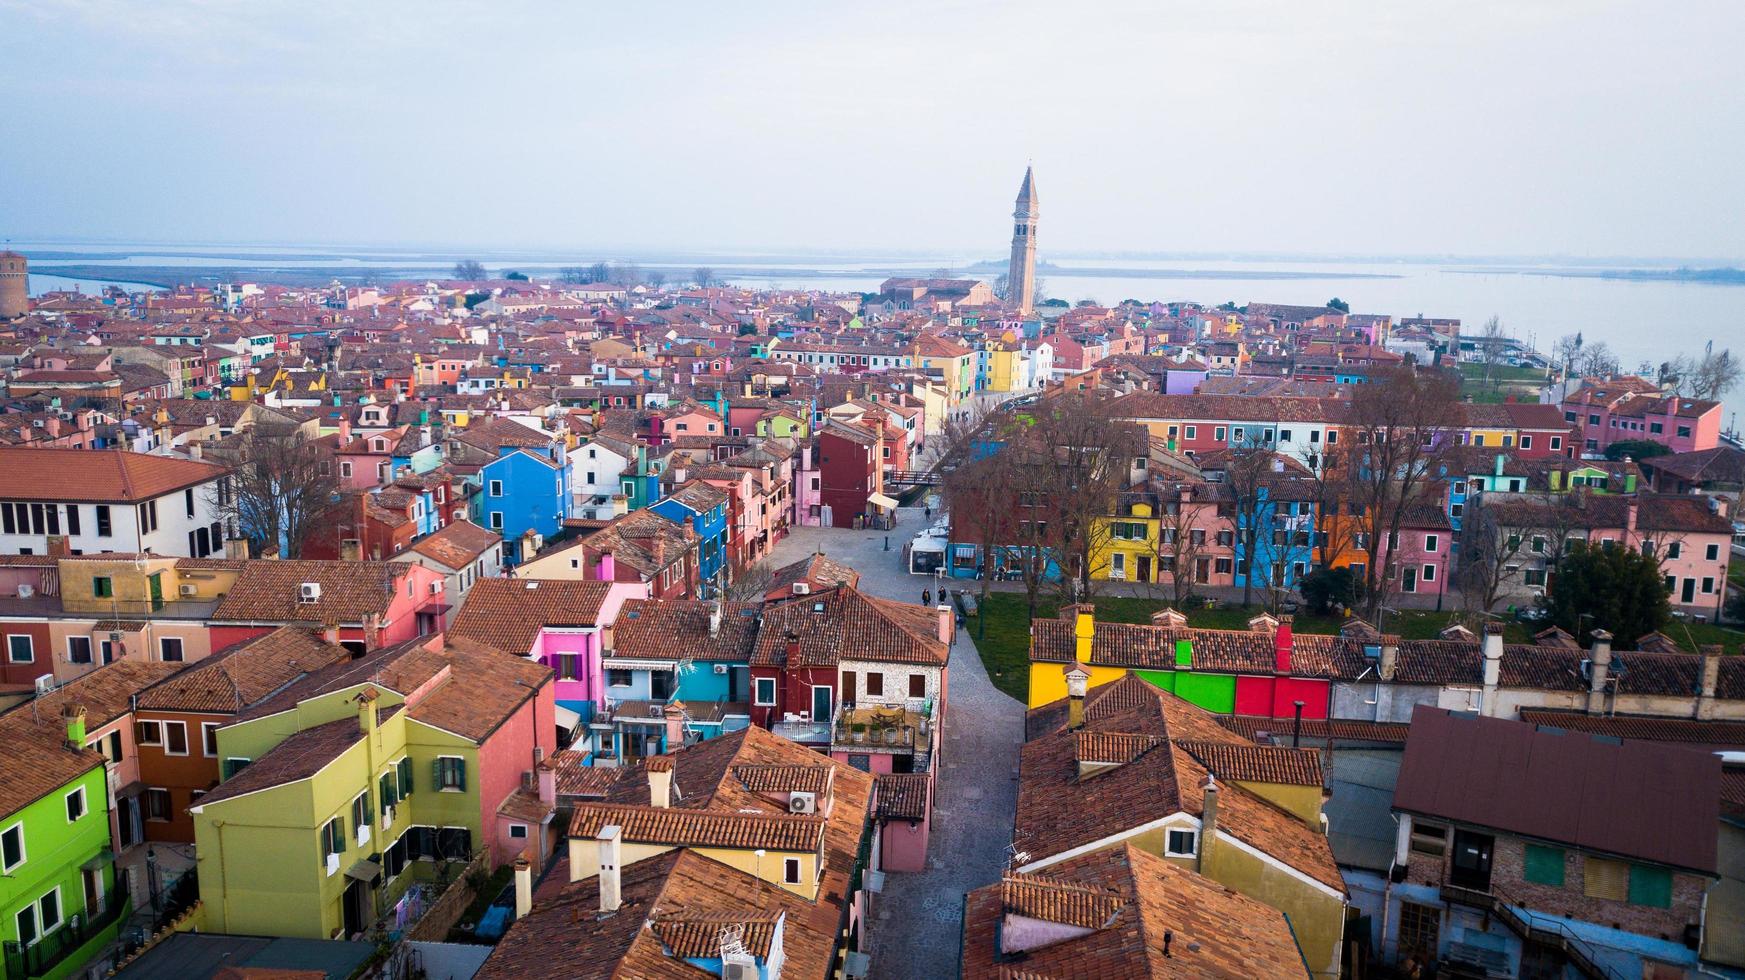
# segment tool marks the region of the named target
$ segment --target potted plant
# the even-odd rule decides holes
[[[866,739],[867,727],[864,723],[856,723],[852,726],[853,738],[854,743],[864,743]]]

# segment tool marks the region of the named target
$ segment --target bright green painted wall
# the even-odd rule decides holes
[[[61,924],[74,914],[86,914],[81,866],[110,846],[106,783],[103,766],[99,763],[83,775],[19,810],[0,818],[0,830],[22,822],[26,860],[0,879],[0,939],[18,941],[17,913],[56,887],[60,888]],[[76,821],[69,822],[66,813],[66,795],[83,787],[86,813]],[[104,869],[104,894],[115,897],[114,870],[112,859]],[[78,957],[69,956],[52,975],[63,975],[81,964]]]
[[[1174,693],[1185,700],[1215,713],[1230,714],[1234,713],[1234,701],[1236,678],[1230,675],[1219,675],[1190,672],[1179,672],[1175,682]]]
[[[1176,688],[1176,672],[1168,670],[1136,670],[1132,672],[1146,682],[1162,690],[1173,693]]]

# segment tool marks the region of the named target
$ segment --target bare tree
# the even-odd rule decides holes
[[[623,263],[612,266],[607,280],[614,285],[628,287],[636,285],[642,281],[643,275],[641,268],[636,263]]]
[[[1738,384],[1745,369],[1738,359],[1732,358],[1728,349],[1716,352],[1711,340],[1701,356],[1680,355],[1663,368],[1663,374],[1675,382],[1677,391],[1682,395],[1699,400],[1720,400]]]
[[[1417,371],[1408,365],[1385,373],[1358,387],[1352,398],[1342,438],[1355,438],[1355,444],[1346,447],[1353,455],[1352,501],[1370,525],[1361,544],[1367,559],[1365,566],[1365,616],[1373,621],[1388,596],[1392,579],[1383,563],[1385,550],[1398,540],[1406,515],[1421,503],[1430,500],[1440,478],[1438,468],[1455,448],[1453,433],[1463,418],[1456,382],[1444,374]]]
[[[1506,337],[1500,318],[1493,315],[1486,320],[1481,329],[1478,344],[1478,352],[1481,359],[1483,380],[1488,383],[1492,380],[1496,368],[1502,363]]]
[[[1264,445],[1252,434],[1242,442],[1231,447],[1222,485],[1229,518],[1234,528],[1243,558],[1247,564],[1243,577],[1243,606],[1252,602],[1252,588],[1257,569],[1259,535],[1272,490],[1283,477],[1285,461]]]
[[[588,270],[581,267],[566,267],[561,269],[558,278],[561,283],[572,285],[586,284],[592,281],[588,276]]]
[[[1351,445],[1335,443],[1323,443],[1319,451],[1311,454],[1308,461],[1311,504],[1315,522],[1314,563],[1323,569],[1337,567],[1341,559],[1351,550],[1367,526],[1363,514],[1350,504],[1353,494],[1352,482],[1356,473]]]
[[[953,541],[972,541],[977,549],[980,601],[985,604],[991,580],[1018,570],[1006,568],[1006,558],[1011,555],[1010,546],[1019,540],[1018,512],[1012,494],[1016,454],[997,452],[955,467],[945,475],[942,486],[945,504],[951,516]]]
[[[276,553],[285,558],[299,558],[305,546],[333,520],[340,505],[340,488],[330,453],[293,424],[259,423],[207,448],[206,457],[229,467],[230,472],[211,491],[212,504],[222,516],[228,533],[247,538],[251,556]]]
[[[1611,377],[1620,373],[1620,362],[1616,355],[1612,353],[1604,341],[1583,346],[1577,361],[1578,370],[1583,376],[1594,377]]]
[[[773,566],[766,560],[741,566],[735,575],[719,588],[722,598],[728,601],[741,601],[750,602],[761,601],[774,583]]]
[[[1216,506],[1210,499],[1211,488],[1204,484],[1183,484],[1165,485],[1160,489],[1159,534],[1159,574],[1155,577],[1160,584],[1166,571],[1169,575],[1168,585],[1175,608],[1184,608],[1194,594],[1198,561],[1207,551],[1207,537],[1214,529],[1206,519],[1208,512],[1215,514]]]
[[[707,288],[716,285],[718,281],[712,268],[704,267],[698,267],[693,271],[692,278],[696,285],[701,288]]]
[[[483,264],[476,260],[463,260],[456,263],[453,270],[453,277],[458,280],[473,281],[484,280],[488,278],[488,273]]]
[[[1566,377],[1574,373],[1584,342],[1582,334],[1578,332],[1559,338],[1552,347],[1552,356],[1556,364],[1558,364]]]
[[[646,282],[651,288],[658,289],[662,288],[665,284],[667,278],[665,273],[659,269],[649,270],[645,277]]]

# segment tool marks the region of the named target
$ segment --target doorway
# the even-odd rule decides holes
[[[830,687],[824,686],[813,686],[812,692],[811,717],[813,721],[829,721],[831,717],[832,691]]]
[[[1417,584],[1417,568],[1409,566],[1403,569],[1402,586],[1403,593],[1415,593]]]
[[[1449,882],[1456,887],[1485,892],[1490,891],[1494,836],[1456,829],[1453,839],[1453,850]]]
[[[367,928],[371,920],[369,913],[369,884],[355,878],[349,879],[342,897],[342,910],[344,934],[348,938],[362,934]]]
[[[1138,557],[1136,577],[1138,582],[1147,583],[1151,581],[1152,569],[1152,557],[1143,555]]]

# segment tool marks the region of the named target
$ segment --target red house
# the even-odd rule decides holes
[[[338,642],[356,655],[443,630],[446,610],[444,577],[435,570],[407,562],[278,560],[249,562],[210,616],[211,646],[217,651],[291,623],[314,624],[337,628]]]
[[[826,421],[818,436],[820,487],[821,523],[835,527],[855,527],[856,520],[895,507],[895,501],[883,494],[883,470],[880,452],[881,434],[859,426]]]

